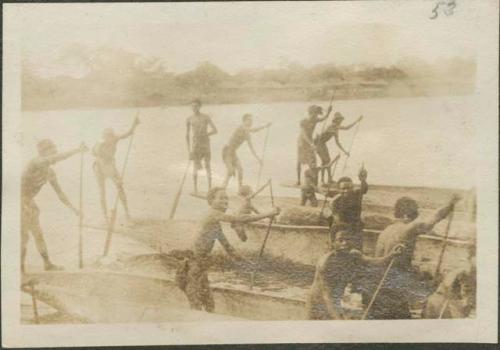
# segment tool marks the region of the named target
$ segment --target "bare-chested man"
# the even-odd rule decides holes
[[[236,223],[246,223],[272,217],[279,214],[280,210],[277,208],[265,213],[253,215],[233,215],[225,213],[228,207],[228,197],[224,188],[218,187],[214,187],[207,193],[207,201],[210,206],[210,210],[201,222],[201,226],[193,246],[194,257],[185,262],[187,265],[184,271],[185,277],[177,277],[178,280],[185,280],[184,289],[191,307],[191,308],[201,310],[202,308],[209,312],[213,312],[214,308],[214,303],[209,284],[207,271],[210,263],[210,255],[217,240],[225,250],[233,259],[246,262],[245,260],[237,254],[235,250],[228,241],[221,228],[221,222]]]
[[[364,255],[358,250],[354,249],[352,236],[347,225],[338,230],[331,246],[332,251],[322,256],[318,261],[314,279],[306,306],[307,308],[308,319],[317,320],[344,319],[344,314],[341,302],[343,295],[348,284],[352,283],[356,275],[357,270],[362,267],[368,265],[384,265],[389,262],[391,258],[401,253],[402,247],[398,246],[386,256],[381,258],[371,258]]]
[[[194,194],[198,194],[198,171],[203,168],[202,161],[203,161],[207,173],[208,189],[210,189],[212,185],[211,162],[211,157],[210,136],[217,134],[217,129],[209,116],[200,112],[201,104],[201,100],[195,99],[192,104],[193,115],[188,118],[186,122],[186,140],[190,158],[193,162],[194,166],[193,176]],[[210,126],[210,131],[208,130]]]
[[[252,115],[248,114],[245,114],[242,119],[242,123],[233,133],[227,145],[223,147],[222,157],[227,169],[227,172],[223,187],[227,187],[228,184],[231,177],[237,175],[238,183],[238,188],[241,188],[243,181],[243,169],[236,152],[241,145],[246,141],[252,153],[260,164],[262,161],[257,154],[253,146],[251,139],[251,134],[262,130],[271,126],[271,122],[261,127],[252,128],[253,121]]]
[[[303,119],[300,123],[300,134],[298,139],[297,168],[297,185],[300,186],[301,180],[302,164],[306,164],[309,169],[315,168],[317,164],[316,160],[315,147],[313,139],[313,135],[316,125],[326,119],[327,119],[332,110],[332,106],[329,106],[324,117],[317,117],[323,113],[322,107],[315,105],[313,105],[308,108],[309,118]]]
[[[96,159],[93,166],[99,188],[101,206],[107,226],[109,223],[106,196],[106,179],[110,178],[116,186],[119,198],[125,210],[126,216],[128,220],[131,220],[126,195],[124,189],[122,180],[116,166],[115,158],[117,143],[122,140],[131,136],[139,124],[139,120],[137,117],[133,123],[131,128],[127,133],[117,136],[112,128],[108,128],[103,131],[103,141],[94,145],[92,152]]]
[[[79,215],[79,211],[73,206],[61,188],[59,184],[55,173],[51,166],[81,152],[86,152],[88,149],[83,143],[77,148],[68,152],[58,153],[56,146],[51,140],[46,139],[41,141],[37,144],[38,156],[30,161],[23,172],[21,182],[21,271],[25,272],[25,261],[29,236],[29,231],[33,235],[37,249],[44,261],[44,266],[45,270],[59,270],[61,268],[53,264],[50,260],[47,247],[40,224],[39,219],[40,212],[36,204],[34,199],[44,185],[49,182],[56,193],[60,201],[77,215]]]
[[[395,205],[394,214],[397,221],[386,228],[379,236],[376,244],[375,253],[376,257],[384,256],[397,245],[404,244],[406,248],[403,254],[396,259],[391,269],[387,275],[385,282],[372,306],[368,318],[375,319],[407,319],[411,318],[409,306],[409,286],[412,280],[411,265],[416,242],[418,236],[427,233],[439,222],[447,217],[454,208],[456,202],[460,200],[460,196],[454,195],[446,206],[437,211],[435,215],[429,219],[425,220],[417,220],[419,215],[417,202],[409,197],[403,197],[398,200]],[[381,271],[377,279],[380,279],[383,272]]]
[[[326,130],[317,135],[314,141],[317,153],[321,161],[321,165],[325,166],[331,162],[331,159],[327,144],[331,139],[333,137],[336,143],[339,148],[345,155],[349,156],[349,152],[345,150],[340,142],[339,137],[339,130],[348,130],[361,121],[363,117],[359,117],[356,121],[346,126],[341,126],[344,118],[340,112],[336,112],[330,126],[328,126]],[[332,181],[331,171],[331,167],[326,167],[321,170],[321,181],[325,184],[324,176],[326,171],[328,178],[328,182]]]

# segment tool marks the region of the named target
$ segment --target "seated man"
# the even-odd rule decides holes
[[[308,319],[315,320],[344,319],[344,313],[341,305],[341,301],[347,285],[353,282],[357,271],[360,267],[368,265],[384,265],[401,252],[402,246],[395,247],[391,253],[384,257],[380,258],[371,258],[364,255],[358,250],[354,249],[354,245],[353,236],[346,225],[340,227],[336,234],[331,247],[332,251],[322,256],[317,263],[315,275],[307,303],[307,307]]]
[[[178,285],[186,294],[191,308],[199,310],[203,308],[208,312],[213,312],[214,308],[214,301],[210,289],[207,272],[210,264],[210,255],[217,240],[225,250],[233,259],[246,262],[243,258],[239,256],[228,241],[221,228],[221,222],[236,223],[247,223],[260,220],[266,218],[270,218],[280,213],[279,208],[274,208],[270,211],[265,213],[259,214],[230,215],[225,213],[228,207],[228,197],[224,188],[218,187],[214,187],[207,193],[207,200],[210,207],[210,211],[204,218],[201,223],[201,228],[194,243],[193,252],[193,257],[185,262],[178,271],[176,278]]]

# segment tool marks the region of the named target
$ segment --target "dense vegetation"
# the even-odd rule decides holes
[[[70,67],[79,74],[71,74],[63,71],[57,74],[43,75],[35,62],[24,59],[22,69],[22,105],[24,109],[99,108],[116,107],[170,105],[186,103],[194,97],[200,97],[207,103],[233,103],[311,100],[328,99],[333,89],[337,99],[434,95],[439,94],[467,94],[472,92],[474,87],[475,65],[472,61],[456,58],[434,64],[413,60],[404,60],[393,66],[377,67],[366,65],[339,66],[333,63],[322,64],[306,67],[296,63],[290,63],[276,69],[264,69],[244,70],[231,75],[210,62],[204,62],[191,71],[175,74],[165,69],[160,58],[156,57],[145,58],[130,52],[114,49],[83,50],[76,48],[54,58],[53,65],[57,67]]]

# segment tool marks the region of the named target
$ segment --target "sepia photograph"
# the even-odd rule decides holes
[[[25,3],[4,5],[2,259],[3,346],[137,345],[308,342],[413,342],[446,341],[491,342],[497,340],[498,246],[498,9],[497,1],[405,1],[232,2],[178,3]]]

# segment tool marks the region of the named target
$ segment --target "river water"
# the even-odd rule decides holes
[[[453,97],[352,100],[335,102],[334,110],[344,114],[346,123],[352,122],[360,115],[364,115],[344,175],[355,176],[362,161],[369,173],[369,183],[396,185],[462,188],[467,189],[473,187],[475,182],[474,147],[474,122],[470,97]],[[62,151],[75,147],[82,141],[91,146],[99,141],[102,130],[107,127],[113,127],[117,133],[123,133],[129,128],[136,113],[140,112],[141,123],[136,132],[125,175],[125,183],[132,213],[137,218],[166,218],[187,162],[187,153],[185,145],[185,121],[191,112],[188,105],[162,108],[88,110],[23,111],[23,162],[27,163],[36,153],[36,141],[50,137]],[[201,110],[211,116],[219,131],[212,139],[212,165],[215,184],[222,182],[225,170],[221,157],[221,150],[233,131],[239,124],[244,113],[253,113],[255,126],[272,121],[267,150],[264,157],[263,179],[273,178],[275,195],[298,195],[296,190],[284,188],[276,184],[295,180],[296,143],[300,120],[307,116],[307,108],[311,103],[302,102],[290,103],[232,105],[207,105]],[[36,198],[41,211],[41,222],[51,254],[57,261],[65,261],[64,254],[71,254],[67,247],[77,245],[78,219],[59,203],[53,191],[47,185]],[[93,224],[102,221],[97,188],[92,169],[93,158],[89,153],[85,158],[83,173],[83,198],[85,221]],[[62,187],[74,204],[78,206],[80,162],[77,156],[54,167]],[[206,207],[205,202],[187,195],[192,189],[191,177],[188,177],[176,218],[199,219]],[[239,152],[245,172],[245,182],[254,186],[257,182],[258,164],[244,144]],[[95,240],[85,239],[85,254],[90,256],[102,251],[105,234],[94,232]],[[42,263],[31,241],[28,256],[29,264],[39,269]],[[124,140],[118,146],[117,163],[121,169],[129,140]],[[257,152],[262,152],[265,131],[252,135]],[[355,129],[341,133],[341,142],[348,148]],[[111,208],[114,197],[114,189],[109,185],[108,204]],[[203,172],[200,177],[200,188],[204,189],[206,183]],[[331,142],[332,155],[337,153],[336,146]],[[229,189],[235,192],[235,179]]]
[[[363,162],[369,173],[368,182],[379,184],[462,188],[467,189],[474,186],[474,122],[470,96],[449,97],[352,100],[334,102],[334,111],[340,111],[346,118],[345,123],[349,123],[364,114],[344,175],[354,176]],[[185,121],[191,112],[188,105],[161,108],[40,111],[24,111],[23,116],[23,155],[25,164],[34,154],[36,142],[44,138],[52,138],[62,151],[74,147],[82,141],[91,146],[98,142],[104,128],[113,127],[117,133],[126,132],[136,113],[140,112],[141,123],[136,132],[126,171],[125,181],[133,209],[149,212],[168,211],[186,165],[187,153],[185,143]],[[295,179],[296,144],[300,120],[306,117],[309,103],[304,102],[232,105],[207,105],[202,108],[202,112],[209,114],[220,131],[212,139],[212,165],[215,184],[222,182],[225,170],[221,157],[221,150],[233,131],[239,124],[244,113],[253,113],[255,126],[273,121],[264,161],[263,179],[272,178],[274,184]],[[78,194],[79,160],[75,157],[55,167],[63,188],[75,199]],[[91,169],[92,157],[89,153],[86,157],[84,173],[85,203],[92,210],[98,207],[96,183]],[[257,181],[258,165],[245,144],[239,152],[245,172],[245,183],[255,186]],[[258,153],[262,152],[265,130],[253,135],[253,142]],[[118,145],[117,164],[122,164],[129,140],[124,140]],[[355,128],[341,134],[341,141],[348,149]],[[185,194],[193,189],[190,175],[185,187]],[[200,188],[204,189],[206,185],[204,174],[200,173]],[[287,190],[274,185],[275,193],[283,195]],[[332,139],[330,147],[333,156],[338,152]],[[110,200],[114,193],[109,190]],[[343,168],[344,157],[339,168]]]

